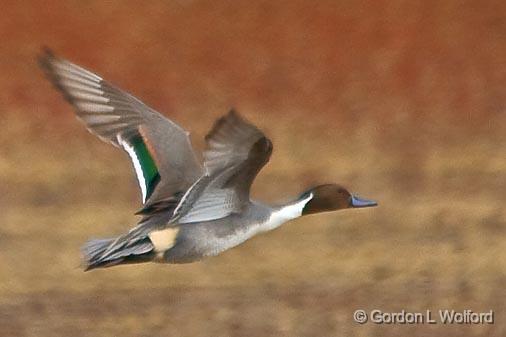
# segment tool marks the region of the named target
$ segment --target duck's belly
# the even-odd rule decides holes
[[[164,253],[164,262],[171,263],[188,263],[197,261],[207,256],[214,256],[219,254],[244,242],[259,232],[260,232],[260,226],[239,226],[231,227],[221,224],[208,222],[200,224],[188,224],[179,227],[179,231],[174,246]]]

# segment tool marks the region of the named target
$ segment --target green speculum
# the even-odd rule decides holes
[[[153,191],[160,179],[160,176],[155,162],[144,141],[141,136],[136,136],[135,138],[131,139],[131,143],[134,150],[140,163],[143,174],[145,180],[146,188],[146,200],[150,197]]]

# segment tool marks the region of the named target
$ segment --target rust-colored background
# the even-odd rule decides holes
[[[506,336],[506,113],[506,3],[494,1],[179,1],[128,1],[3,2],[0,25],[0,336],[428,336]],[[58,54],[91,69],[192,131],[195,148],[203,149],[203,137],[214,121],[232,106],[265,131],[274,142],[274,155],[255,183],[254,197],[271,202],[291,199],[311,184],[336,181],[362,196],[379,200],[379,208],[318,215],[300,219],[214,258],[190,265],[136,265],[84,273],[79,268],[79,246],[89,238],[118,235],[136,223],[133,213],[139,206],[138,190],[128,159],[119,151],[89,135],[74,117],[71,108],[43,77],[34,59],[44,44]],[[496,312],[494,325],[359,325],[351,319],[355,309],[422,312],[448,309]]]

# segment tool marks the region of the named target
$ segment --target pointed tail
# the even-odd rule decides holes
[[[85,271],[95,268],[99,266],[97,262],[101,260],[99,259],[114,240],[115,239],[92,239],[85,243],[81,249]]]
[[[84,263],[84,270],[86,271],[97,268],[103,268],[126,263],[137,263],[149,261],[153,258],[151,253],[153,249],[151,242],[147,237],[134,243],[125,242],[121,240],[123,237],[116,239],[93,239],[87,242],[82,248],[82,252]]]

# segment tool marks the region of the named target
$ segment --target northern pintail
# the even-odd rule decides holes
[[[203,167],[199,163],[192,148],[188,132],[129,94],[103,80],[100,76],[59,57],[47,50],[39,56],[39,63],[52,83],[75,108],[77,116],[91,133],[125,151],[132,160],[142,194],[143,208],[138,212],[142,217],[139,223],[125,234],[116,238],[89,240],[82,249],[85,261],[85,269],[151,261],[167,263],[187,263],[199,260],[207,256],[213,256],[238,245],[257,234],[275,229],[286,222],[304,215],[349,208],[377,206],[376,202],[354,196],[341,186],[336,184],[319,185],[304,192],[292,202],[282,206],[271,206],[250,199],[250,187],[258,172],[269,160],[272,150],[272,143],[258,128],[246,121],[233,110],[223,117],[217,120],[205,139],[207,147],[203,154]]]

